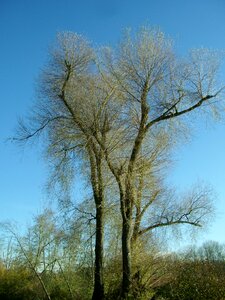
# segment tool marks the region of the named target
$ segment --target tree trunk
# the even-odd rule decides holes
[[[128,299],[129,291],[130,293],[131,281],[132,274],[131,271],[131,231],[132,227],[131,224],[131,220],[128,218],[123,218],[122,238],[122,250],[123,270],[123,276],[122,285],[121,298],[124,299]]]
[[[95,251],[95,272],[94,289],[92,297],[92,300],[103,300],[104,298],[104,294],[103,273],[103,237],[104,231],[103,226],[103,204],[100,200],[100,204],[96,206],[96,230]]]
[[[89,156],[90,160],[91,174],[91,181],[96,211],[96,223],[95,246],[95,250],[94,283],[94,288],[92,298],[92,300],[103,300],[104,298],[103,260],[103,255],[104,249],[103,251],[104,225],[104,188],[102,172],[102,151],[98,152],[96,149],[94,144],[92,144],[92,148],[88,147]]]

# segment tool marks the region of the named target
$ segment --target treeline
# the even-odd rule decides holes
[[[2,232],[5,242],[2,246],[0,264],[0,299],[20,300],[44,299],[87,300],[91,298],[93,290],[94,274],[94,246],[92,234],[93,226],[82,214],[76,222],[67,222],[63,227],[62,218],[58,219],[52,211],[47,210],[42,214],[36,217],[32,226],[28,228],[26,233],[22,236],[17,233],[15,228],[8,224],[4,224]],[[225,299],[225,246],[215,242],[207,242],[198,248],[189,248],[181,253],[170,253],[166,251],[161,251],[151,236],[148,241],[143,240],[134,259],[136,271],[132,278],[132,299],[172,299],[186,300]],[[105,295],[106,299],[117,299],[120,292],[122,266],[121,261],[121,247],[116,243],[109,242],[106,246],[108,253],[104,260]]]

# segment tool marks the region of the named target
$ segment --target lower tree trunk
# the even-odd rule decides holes
[[[124,299],[128,299],[129,291],[130,293],[131,281],[131,275],[132,277],[131,268],[131,220],[123,218],[122,239],[122,250],[123,270],[123,276],[122,285],[121,298]]]
[[[92,297],[92,300],[103,300],[104,298],[104,294],[103,273],[103,237],[104,231],[103,226],[103,208],[102,203],[96,206],[96,231],[95,252],[95,270],[94,277],[95,275],[94,282],[94,289]]]

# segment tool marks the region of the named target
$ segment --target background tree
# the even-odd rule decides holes
[[[94,259],[90,249],[95,246],[91,245],[95,230],[94,224],[90,224],[90,217],[83,213],[80,206],[79,213],[75,214],[74,209],[72,215],[67,210],[66,223],[64,216],[49,210],[45,210],[34,218],[32,224],[27,227],[26,231],[22,234],[18,234],[18,230],[9,224],[2,224],[1,229],[1,236],[4,243],[1,254],[2,268],[2,284],[0,287],[0,298],[7,293],[7,289],[14,291],[9,295],[14,299],[18,293],[21,299],[25,299],[30,290],[30,297],[36,296],[38,300],[47,298],[52,299],[90,299],[93,290],[94,270]],[[10,248],[10,255],[4,254]],[[5,260],[9,255],[11,260]]]
[[[197,248],[191,248],[182,253],[175,255],[167,265],[170,269],[170,276],[168,277],[168,281],[159,288],[157,294],[162,296],[166,299],[224,299],[224,282],[225,278],[224,257],[224,245],[220,245],[219,243],[210,241]],[[205,253],[210,252],[210,255],[202,256],[203,251]]]

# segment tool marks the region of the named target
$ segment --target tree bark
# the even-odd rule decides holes
[[[101,300],[105,299],[104,294],[104,289],[103,266],[103,262],[104,244],[103,246],[104,240],[104,188],[102,170],[102,150],[98,151],[92,143],[92,151],[90,148],[88,149],[89,153],[91,172],[91,180],[94,198],[95,203],[96,215],[96,223],[95,246],[95,257],[94,284],[94,288],[92,298],[92,300]]]
[[[122,251],[123,271],[123,276],[122,285],[121,298],[124,299],[128,299],[128,295],[130,291],[131,283],[132,272],[131,267],[131,220],[127,219],[128,218],[123,218],[122,237]]]
[[[100,201],[99,205],[96,206],[96,230],[95,251],[95,269],[94,292],[93,290],[92,300],[103,300],[104,298],[104,293],[103,272],[103,236],[104,232],[103,227],[104,227],[103,220],[103,204],[101,200]]]

